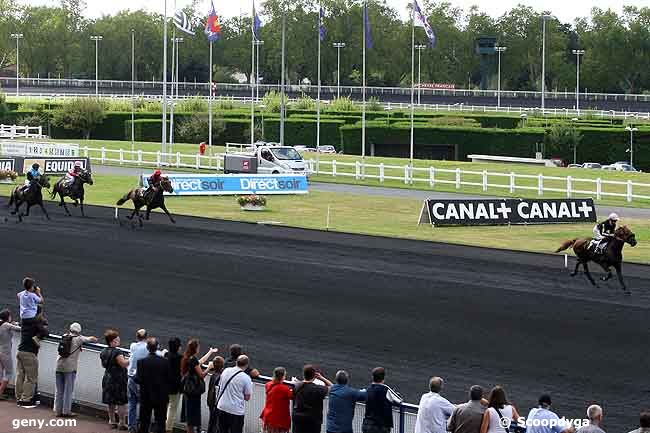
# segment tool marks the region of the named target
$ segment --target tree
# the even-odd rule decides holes
[[[90,135],[93,129],[98,125],[102,123],[106,116],[103,103],[100,100],[92,98],[77,98],[68,102],[54,111],[52,121],[55,126],[81,133],[85,139],[90,139]]]
[[[553,155],[560,155],[566,157],[576,150],[582,140],[582,133],[573,125],[565,123],[556,123],[546,132],[545,139],[545,144],[548,154]]]

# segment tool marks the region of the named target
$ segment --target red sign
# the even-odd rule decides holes
[[[250,161],[246,160],[243,160],[242,163],[242,169],[247,170],[251,169],[250,168]]]

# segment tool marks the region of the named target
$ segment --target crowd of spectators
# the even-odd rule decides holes
[[[240,345],[231,344],[227,360],[217,355],[218,349],[210,348],[202,357],[199,339],[189,339],[184,346],[180,338],[170,338],[166,349],[162,349],[157,338],[149,335],[145,329],[138,329],[128,352],[122,349],[119,331],[107,328],[103,337],[105,346],[98,356],[105,373],[102,378],[102,401],[107,407],[109,428],[137,433],[172,432],[180,406],[180,422],[185,424],[187,433],[202,433],[202,395],[206,392],[209,417],[207,433],[243,433],[246,407],[253,394],[253,380],[260,375]],[[361,424],[362,433],[392,433],[394,406],[402,404],[402,396],[385,383],[386,370],[379,366],[371,371],[372,382],[361,390],[350,385],[350,373],[339,369],[331,383],[314,365],[304,365],[301,380],[293,377],[288,381],[286,368],[276,366],[271,380],[265,384],[265,401],[260,417],[263,433],[320,433],[324,421],[326,433],[353,433],[353,422],[357,403],[364,402],[365,410]],[[524,419],[509,400],[503,387],[497,385],[488,392],[478,385],[470,386],[469,401],[455,404],[443,396],[444,381],[440,376],[429,379],[429,390],[421,396],[415,422],[415,433],[603,433],[603,408],[591,404],[586,411],[587,422],[579,426],[560,417],[552,410],[551,396],[543,393],[538,400],[538,406],[531,409]],[[18,295],[20,321],[15,323],[9,309],[0,311],[0,399],[14,374],[12,351],[13,333],[20,332],[20,342],[16,353],[15,396],[18,407],[31,408],[38,405],[38,355],[41,342],[48,334],[48,324],[43,311],[45,299],[42,291],[31,277],[23,280],[23,290]],[[58,417],[75,417],[72,406],[79,356],[85,344],[99,341],[93,336],[83,336],[80,323],[72,323],[59,342],[55,373],[54,413]],[[629,433],[650,433],[650,411],[641,412],[638,428]],[[327,405],[327,417],[323,419],[324,405]]]

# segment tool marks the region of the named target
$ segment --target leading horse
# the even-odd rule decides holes
[[[592,239],[588,238],[567,240],[556,250],[556,253],[572,248],[578,259],[574,271],[570,274],[575,277],[581,264],[582,265],[586,276],[593,285],[598,286],[589,272],[588,262],[592,261],[600,266],[607,272],[606,276],[601,278],[602,281],[607,281],[612,278],[611,266],[615,268],[622,290],[627,294],[631,294],[624,282],[621,269],[623,248],[626,242],[633,247],[637,245],[637,241],[633,232],[627,226],[623,226],[616,229],[613,237],[609,238],[608,242],[602,254],[594,252],[589,246]]]
[[[135,188],[131,190],[115,203],[120,206],[132,199],[134,205],[134,209],[131,215],[126,218],[131,219],[137,215],[141,228],[143,224],[140,209],[146,205],[146,213],[145,218],[149,220],[151,211],[157,208],[161,208],[169,218],[171,222],[175,224],[175,221],[165,205],[164,198],[164,192],[173,193],[173,187],[171,182],[168,177],[162,177],[158,185],[154,185],[148,192],[145,188]]]
[[[56,182],[50,195],[50,199],[55,199],[58,193],[60,200],[59,206],[63,207],[67,215],[70,216],[71,214],[63,197],[69,197],[74,201],[74,205],[80,204],[81,215],[85,217],[84,208],[84,197],[85,193],[84,188],[84,184],[93,185],[93,181],[91,173],[89,170],[83,170],[74,178],[72,183],[68,186],[65,185],[65,176],[60,179]]]
[[[7,206],[9,207],[14,205],[15,209],[10,213],[14,215],[18,214],[19,221],[22,222],[24,216],[29,216],[30,208],[35,205],[39,205],[45,216],[49,221],[50,218],[43,204],[42,188],[50,188],[50,182],[48,176],[44,175],[32,181],[29,187],[17,186],[13,191],[10,197],[10,200]],[[24,215],[20,209],[24,202],[26,205],[26,210]]]

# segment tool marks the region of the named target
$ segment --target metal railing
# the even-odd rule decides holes
[[[0,138],[7,138],[11,139],[18,138],[43,138],[42,130],[42,126],[32,126],[10,125],[0,124]]]
[[[98,354],[107,346],[102,344],[84,344],[83,351],[80,352],[73,398],[73,402],[83,406],[102,411],[106,406],[102,404],[102,379],[104,372]],[[58,345],[61,337],[53,335],[41,343],[39,354],[39,369],[38,386],[39,392],[47,396],[53,396],[55,392],[55,373]],[[261,423],[259,418],[265,403],[265,384],[272,378],[261,376],[254,380],[253,393],[250,400],[246,405],[244,433],[259,433],[261,429]],[[396,433],[414,433],[418,406],[405,403],[393,408],[393,419]],[[362,433],[361,425],[365,410],[365,406],[360,403],[355,406],[355,414],[353,426],[353,433]],[[202,395],[201,409],[203,429],[207,428],[209,413],[207,406],[207,392]],[[13,340],[13,358],[20,339],[20,334],[15,332]],[[327,401],[324,405],[323,419],[327,418]],[[180,418],[180,407],[176,418],[177,422]],[[128,357],[130,350],[122,349]],[[320,432],[325,433],[325,422]]]
[[[361,161],[345,162],[334,160],[320,160],[308,159],[308,170],[310,174],[353,179],[357,182],[368,180],[374,180],[382,184],[388,181],[397,181],[406,185],[420,185],[434,189],[437,185],[450,186],[457,190],[467,187],[481,193],[502,193],[515,194],[519,191],[536,192],[539,197],[550,194],[562,195],[568,198],[587,195],[599,200],[608,198],[623,199],[629,202],[636,200],[650,200],[650,184],[635,182],[629,179],[625,181],[605,180],[601,178],[581,178],[572,176],[555,176],[492,172],[485,170],[479,171],[430,167],[413,167],[409,165],[369,164]],[[206,155],[194,154],[152,152],[136,150],[81,147],[82,155],[89,158],[95,163],[104,164],[134,165],[140,167],[161,167],[223,171],[223,154]]]

